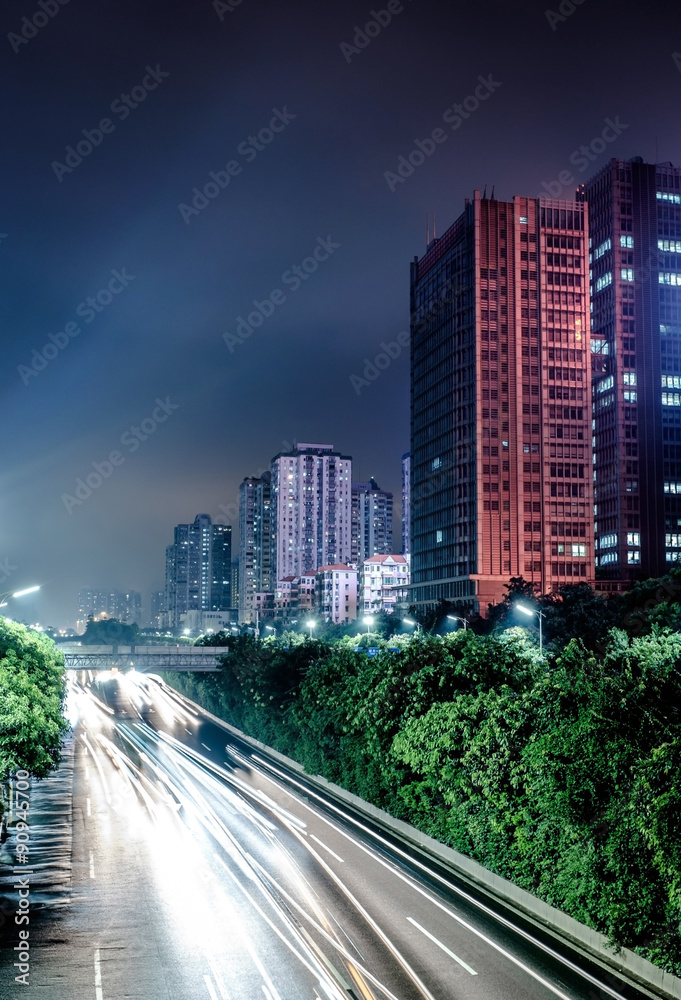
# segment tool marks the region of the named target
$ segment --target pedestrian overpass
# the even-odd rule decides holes
[[[218,647],[201,647],[185,645],[154,646],[134,645],[83,645],[79,643],[59,643],[56,648],[63,651],[66,669],[95,671],[116,669],[121,670],[134,669],[138,671],[151,673],[163,671],[214,671],[220,668],[217,659],[225,653],[225,649]]]

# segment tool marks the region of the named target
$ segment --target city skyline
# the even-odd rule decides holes
[[[6,5],[6,58],[1,72],[18,99],[8,113],[8,200],[0,225],[7,293],[0,419],[7,430],[2,473],[0,555],[13,568],[7,586],[40,583],[41,592],[22,606],[22,616],[56,623],[70,616],[80,588],[94,580],[147,593],[163,585],[161,551],[169,527],[202,510],[235,526],[239,485],[245,475],[258,475],[260,457],[275,454],[294,440],[333,441],[353,456],[357,481],[375,479],[398,498],[401,456],[409,448],[407,262],[423,252],[426,229],[442,233],[476,187],[507,201],[515,195],[567,198],[611,158],[681,162],[681,147],[673,126],[681,77],[680,44],[668,35],[676,8],[614,5],[579,6],[567,17],[493,3],[480,10],[405,4],[358,47],[352,40],[372,18],[361,3],[325,10],[304,1],[285,11],[272,2],[244,3],[222,15],[208,3],[179,0],[164,6],[109,2],[78,11],[70,4],[27,38],[20,35],[25,6],[13,0]]]

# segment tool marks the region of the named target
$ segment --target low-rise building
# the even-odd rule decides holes
[[[335,624],[347,624],[357,619],[357,595],[358,573],[356,567],[340,563],[321,567],[317,570],[315,591],[316,609],[325,621]]]
[[[410,581],[410,555],[389,554],[387,555],[376,555],[364,560],[360,569],[360,594],[359,599],[360,613],[365,614],[384,612],[393,613],[395,606],[408,600],[408,589]]]

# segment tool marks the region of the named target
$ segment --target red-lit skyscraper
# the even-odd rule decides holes
[[[482,198],[477,191],[458,220],[411,265],[412,350],[411,367],[411,518],[413,603],[424,607],[444,598],[486,614],[488,604],[500,601],[510,577],[521,575],[545,593],[568,583],[593,582],[593,521],[589,331],[588,222],[583,202],[515,197],[511,203]]]

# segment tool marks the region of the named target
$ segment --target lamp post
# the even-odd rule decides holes
[[[276,631],[275,627],[270,625],[266,625],[265,628],[266,629],[272,630],[273,632],[277,632]]]
[[[313,632],[312,630],[316,627],[316,622],[312,620],[308,620],[305,624],[306,624],[306,627],[310,629],[310,635],[312,638]]]
[[[464,628],[465,632],[469,623],[467,619],[464,617],[450,615],[446,615],[447,619],[452,620],[458,621],[463,623]]]
[[[9,592],[0,593],[0,607],[6,606],[9,600],[23,596],[40,590],[40,586],[36,585],[16,592],[8,591]]]
[[[402,619],[403,623],[410,626],[415,627],[415,635],[420,635],[418,634],[422,632],[422,628],[420,624],[412,620],[408,619]]]
[[[546,614],[540,610],[521,603],[518,603],[514,606],[523,613],[529,616],[535,615],[538,617],[539,625],[539,646],[540,654],[543,654],[543,632],[542,621]]]
[[[364,622],[367,626],[367,634],[369,634],[370,628],[374,621],[374,618],[371,616],[365,616],[363,620]]]

